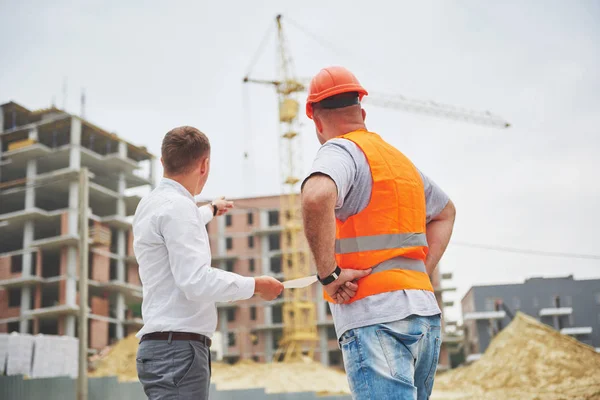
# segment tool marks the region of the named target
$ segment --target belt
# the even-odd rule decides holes
[[[169,341],[169,343],[173,340],[193,341],[197,341],[202,343],[209,347],[210,347],[212,342],[210,338],[200,334],[184,332],[170,332],[155,332],[146,334],[141,337],[140,343],[146,340],[165,340]]]

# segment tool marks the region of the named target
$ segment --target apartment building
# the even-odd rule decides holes
[[[129,189],[151,185],[155,180],[154,156],[143,147],[138,147],[84,119],[53,107],[33,111],[13,102],[1,105],[0,126],[0,332],[43,333],[76,336],[77,330],[79,258],[78,205],[80,168],[86,167],[92,172],[89,187],[90,229],[89,266],[89,345],[91,349],[101,349],[111,342],[139,329],[142,320],[130,309],[141,302],[141,290],[137,268],[133,254],[130,218],[141,198]]]
[[[281,198],[277,196],[235,199],[235,209],[224,217],[215,219],[207,225],[211,243],[213,266],[247,276],[270,275],[278,279],[283,279],[281,258],[282,254],[280,217],[279,212]],[[246,301],[231,303],[222,303],[218,305],[219,324],[218,329],[222,349],[214,349],[231,363],[241,359],[251,359],[262,362],[273,361],[282,333],[283,323],[282,298],[266,303],[257,297]],[[330,309],[323,299],[321,287],[316,283],[312,288],[316,306],[317,323],[319,340],[315,349],[315,359],[326,365],[339,366],[343,365],[341,352],[338,347]],[[442,296],[444,291],[455,290],[451,288],[442,288],[442,281],[451,279],[451,274],[440,274],[439,269],[433,278],[433,282],[440,307],[452,305],[451,301],[444,302]],[[448,350],[444,344],[440,357],[440,368],[449,367]],[[307,246],[304,239],[301,246]]]
[[[576,280],[570,275],[565,277],[555,278],[543,278],[539,277],[527,279],[524,283],[482,286],[473,286],[461,300],[464,325],[467,361],[477,360],[487,348],[492,338],[501,330],[509,324],[514,314],[519,311],[529,315],[554,328],[564,334],[572,336],[600,351],[600,279]]]

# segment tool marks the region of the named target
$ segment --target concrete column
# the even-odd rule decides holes
[[[79,170],[81,163],[81,147],[80,149],[81,141],[82,127],[81,120],[72,116],[71,123],[70,140],[71,148],[70,146],[69,163],[69,168]]]
[[[29,209],[35,207],[35,195],[34,180],[37,174],[37,163],[36,159],[32,159],[27,162],[26,172],[27,182],[26,190],[25,195],[25,209]]]
[[[119,156],[126,159],[127,157],[127,144],[123,141],[119,141],[118,144],[118,152]]]
[[[125,254],[126,250],[126,235],[124,230],[121,229],[117,231],[117,253],[119,257],[117,261],[117,280],[121,282],[126,282],[126,276]],[[124,327],[123,322],[126,317],[126,310],[127,308],[125,300],[125,296],[121,293],[117,294],[116,317],[118,321],[116,325],[116,333],[117,339],[122,339],[124,336]]]
[[[34,255],[30,251],[30,246],[34,239],[34,220],[29,220],[24,223],[23,240],[23,244],[22,248],[25,250],[22,261],[22,276],[27,277],[31,276],[31,266]],[[35,192],[34,181],[37,174],[37,161],[34,159],[27,161],[26,172],[27,181],[25,193],[25,209],[30,209],[35,207]],[[32,289],[28,284],[22,288],[21,295],[21,315],[32,309],[31,298]],[[19,329],[21,333],[26,333],[27,329],[28,321],[22,318]],[[37,129],[31,129],[28,136],[32,139],[32,131],[37,138]]]
[[[327,316],[326,311],[326,307],[328,307],[328,304],[324,300],[323,296],[323,292],[319,287],[316,291],[316,300],[317,316],[317,320],[320,322],[326,321]]]
[[[228,324],[226,312],[226,309],[221,308],[218,311],[219,330],[220,330],[222,338],[222,350],[224,355],[228,354]]]
[[[116,312],[116,316],[118,321],[116,324],[116,338],[120,340],[124,337],[125,331],[123,323],[125,319],[126,304],[124,295],[122,293],[118,293],[117,296]]]
[[[78,224],[79,190],[79,184],[76,180],[69,183],[68,216],[68,234],[73,235],[78,235]]]
[[[264,311],[265,323],[266,325],[270,325],[273,323],[272,314],[272,305],[268,305],[264,307]]]
[[[71,246],[67,250],[67,259],[66,286],[65,305],[76,306],[77,282],[78,254],[77,247]],[[73,315],[68,315],[65,319],[65,335],[74,337],[77,333],[75,329],[76,317]],[[79,305],[83,307],[87,305]]]
[[[67,250],[67,266],[66,289],[65,303],[72,306],[76,306],[77,280],[78,252],[76,246],[70,246]],[[73,116],[71,119],[70,144],[69,157],[69,168],[75,170],[80,170],[81,164],[81,139],[82,127],[81,120]],[[78,235],[79,191],[79,185],[77,180],[69,183],[69,198],[68,203],[69,207],[68,216],[68,234],[73,235]],[[65,317],[65,335],[70,336],[76,336],[75,327],[76,318],[72,314]],[[83,303],[82,306],[88,306]]]
[[[218,218],[216,219],[217,225],[217,254],[221,256],[225,255],[226,251],[225,230],[225,218]]]
[[[38,139],[38,131],[37,127],[35,127],[29,130],[28,138],[37,141]]]
[[[1,107],[0,109],[0,132],[1,134],[4,130],[4,111]],[[1,151],[1,146],[0,149],[0,154],[2,150]]]
[[[23,243],[23,248],[25,252],[22,257],[22,276],[27,277],[31,276],[31,266],[33,258],[33,254],[30,252],[31,243],[34,238],[34,228],[33,221],[27,221],[24,226]],[[22,287],[21,296],[21,306],[20,311],[22,315],[31,309],[31,298],[32,288],[28,285]],[[20,319],[19,331],[22,333],[27,333],[28,324],[28,320],[24,319]]]
[[[321,354],[320,355],[321,363],[326,366],[329,365],[328,341],[327,332],[328,326],[323,326],[319,331],[319,342],[320,350]]]
[[[126,217],[125,194],[126,187],[126,183],[125,174],[121,172],[118,178],[118,189],[117,189],[119,196],[117,200],[117,215],[122,217]]]
[[[265,333],[265,361],[268,363],[273,361],[274,352],[273,343],[273,331],[271,330],[266,330]]]
[[[76,282],[77,278],[78,256],[78,252],[76,247],[70,246],[67,250],[67,271],[66,292],[65,301],[67,305],[76,306]]]

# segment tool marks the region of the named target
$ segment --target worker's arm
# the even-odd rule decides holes
[[[426,270],[429,276],[431,277],[437,265],[445,251],[449,242],[453,229],[455,217],[455,207],[451,200],[448,200],[447,204],[440,213],[431,218],[430,222],[426,226],[426,234],[429,250],[425,262]]]
[[[276,298],[283,288],[282,284],[271,277],[262,277],[252,278],[221,270],[211,267],[210,247],[205,235],[200,234],[205,227],[194,203],[184,200],[174,202],[158,220],[159,231],[163,238],[167,249],[170,267],[176,284],[183,292],[187,299],[198,301],[223,302],[247,299],[256,293],[269,300]]]
[[[302,191],[301,200],[304,229],[307,240],[316,263],[318,276],[322,278],[329,276],[336,269],[335,250],[336,222],[335,217],[335,208],[338,194],[335,182],[328,176],[321,174],[314,174],[305,181]],[[358,287],[353,281],[369,274],[370,270],[365,271],[348,269],[343,269],[339,278],[331,284],[325,286],[326,291],[337,303],[344,303],[354,296]]]

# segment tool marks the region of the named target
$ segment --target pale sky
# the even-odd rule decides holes
[[[394,93],[492,112],[509,120],[514,127],[503,130],[366,106],[368,129],[377,132],[411,158],[416,165],[448,193],[458,208],[453,241],[548,251],[600,254],[598,227],[600,223],[600,4],[596,1],[461,1],[411,2],[305,1],[301,2],[97,1],[87,6],[74,1],[0,1],[0,103],[13,100],[31,109],[47,107],[55,97],[57,106],[63,107],[62,84],[68,77],[67,111],[79,113],[80,88],[85,87],[87,100],[86,117],[93,122],[158,155],[162,136],[171,128],[184,124],[196,126],[208,135],[213,147],[211,177],[203,195],[236,197],[275,194],[279,192],[277,102],[272,87],[244,86],[241,82],[261,40],[276,14],[281,12],[298,77],[310,77],[323,67],[334,64],[348,66],[371,93]],[[457,292],[445,298],[459,300],[471,285],[519,281],[528,277],[573,275],[577,278],[600,277],[600,261],[533,256],[470,248],[451,243],[440,267],[453,273]],[[274,36],[254,69],[254,77],[276,78]],[[319,146],[310,120],[302,116],[304,173]],[[330,45],[324,47],[286,21],[286,17]],[[251,159],[245,164],[242,156],[247,147]],[[449,312],[450,317],[459,315],[456,309]]]

